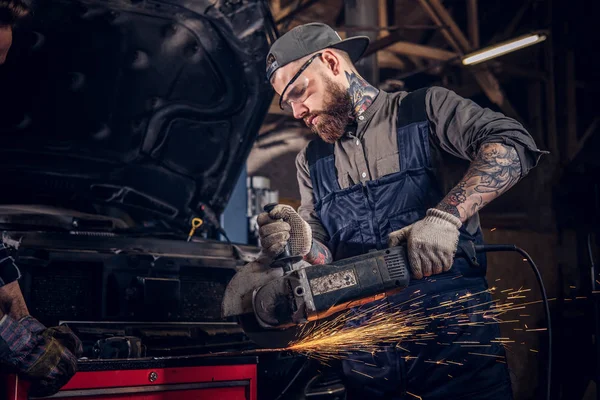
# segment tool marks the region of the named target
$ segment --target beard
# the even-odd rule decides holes
[[[317,111],[312,113],[305,117],[305,122],[314,116],[319,116],[319,122],[315,125],[308,126],[314,133],[318,134],[321,139],[328,143],[333,143],[342,137],[345,132],[347,125],[354,119],[352,102],[349,93],[330,79],[324,76],[326,92],[330,96],[325,102],[324,111]]]

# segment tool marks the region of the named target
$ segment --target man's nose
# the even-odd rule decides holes
[[[304,104],[300,103],[291,103],[291,105],[293,112],[294,118],[299,119],[301,119],[308,113],[308,109]]]

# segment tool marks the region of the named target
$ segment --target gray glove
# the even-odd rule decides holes
[[[448,271],[452,266],[459,239],[459,228],[463,225],[457,217],[443,211],[431,208],[427,212],[425,218],[390,234],[388,240],[389,247],[396,246],[407,240],[407,249],[409,261],[413,275],[417,279]]]
[[[290,206],[286,205],[277,205],[268,213],[261,213],[257,218],[257,222],[259,226],[259,236],[263,254],[268,258],[273,259],[283,252],[285,246],[289,240],[290,248],[290,252],[292,256],[304,256],[310,251],[312,243],[312,231],[308,223],[302,219],[298,213]]]

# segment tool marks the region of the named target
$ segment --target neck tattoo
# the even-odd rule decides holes
[[[358,117],[370,106],[379,92],[379,90],[371,85],[361,77],[354,72],[345,71],[346,77],[349,83],[348,92],[350,96],[354,110],[354,114]]]

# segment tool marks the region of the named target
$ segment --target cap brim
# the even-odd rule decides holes
[[[370,43],[370,38],[366,36],[354,36],[341,41],[328,47],[335,48],[344,51],[349,54],[352,61],[355,62],[359,60],[365,52],[368,47]]]

